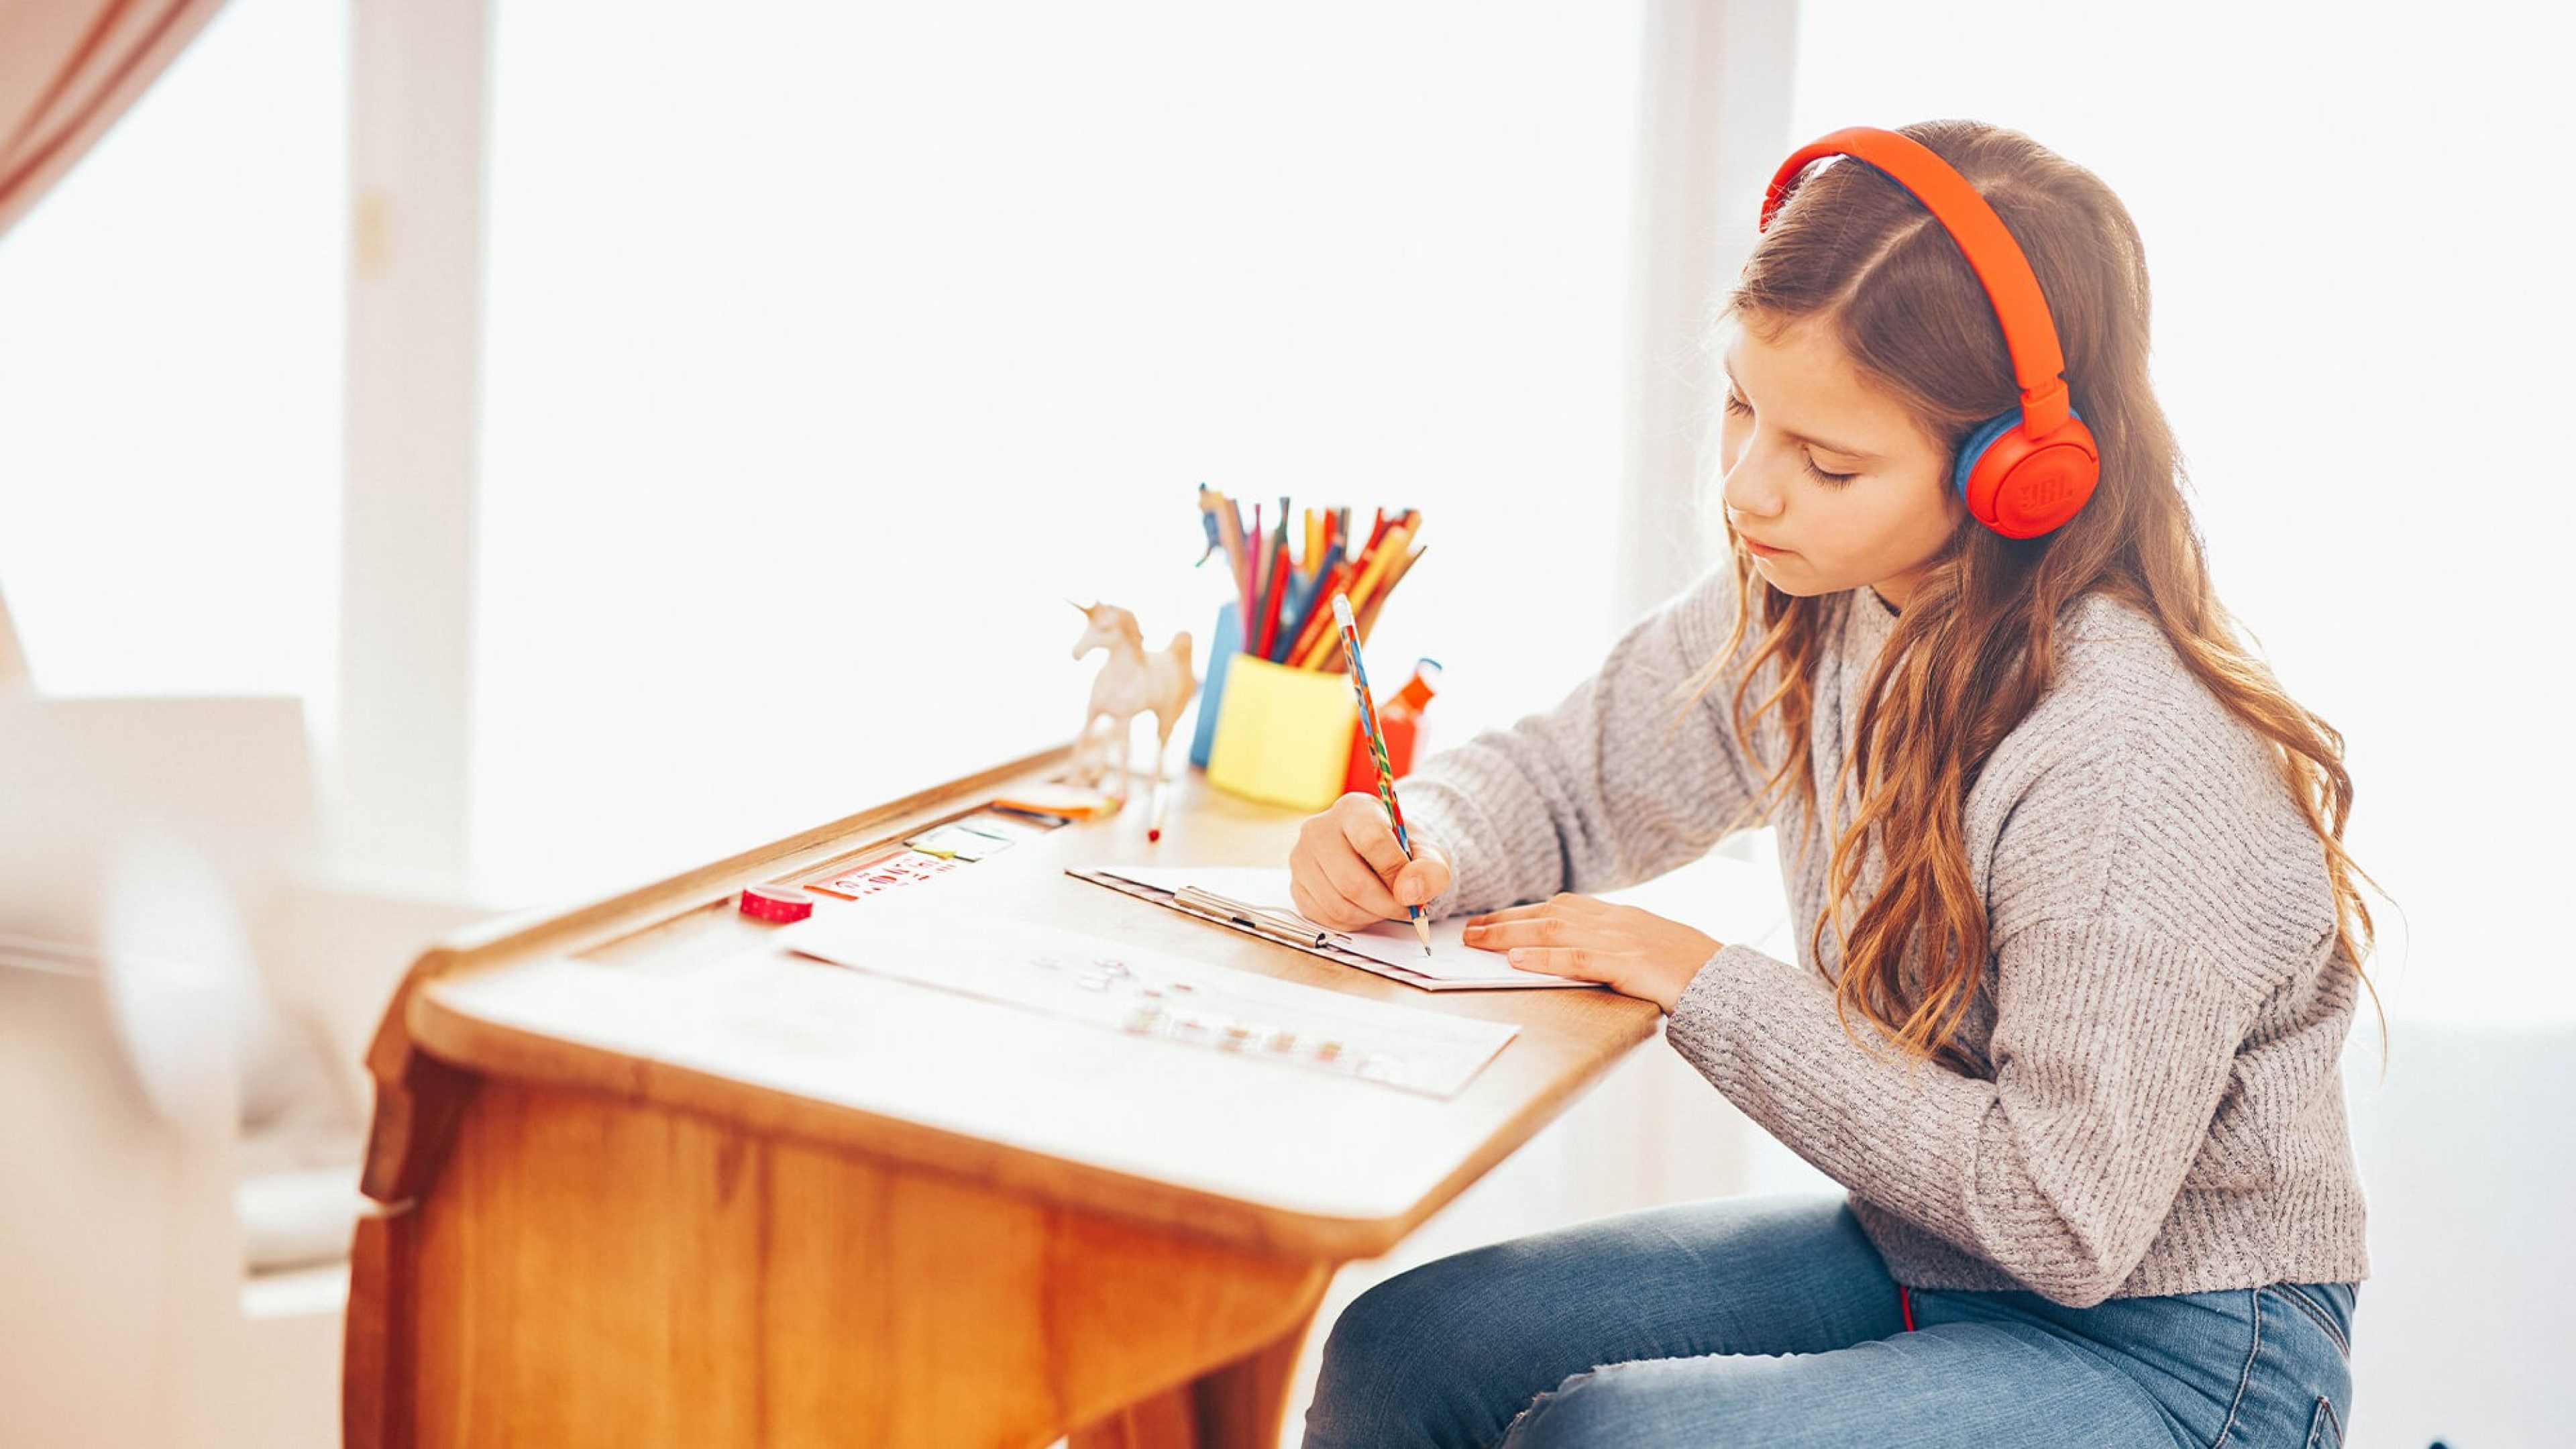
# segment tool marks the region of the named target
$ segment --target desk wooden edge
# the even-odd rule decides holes
[[[905,1168],[1009,1191],[1097,1215],[1143,1223],[1262,1253],[1340,1261],[1381,1255],[1581,1096],[1579,1088],[1532,1098],[1428,1193],[1400,1214],[1352,1218],[1261,1205],[1090,1164],[1036,1155],[1004,1144],[672,1064],[579,1047],[446,1010],[424,996],[410,1008],[415,1075],[444,1073],[470,1081],[483,1072],[654,1105],[829,1148],[875,1157]],[[445,1130],[466,1089],[432,1077],[438,1096],[412,1099],[437,1102],[428,1130]],[[402,1178],[387,1183],[390,1203],[407,1199],[420,1184]],[[1621,1056],[1651,1035],[1650,1025],[1617,1050]],[[397,1122],[393,1130],[422,1130],[415,1122]]]
[[[420,1054],[412,1030],[412,1010],[424,987],[439,977],[520,957],[589,949],[652,924],[638,919],[715,898],[742,884],[806,870],[890,836],[898,839],[959,801],[1002,785],[1038,780],[1071,757],[1068,743],[829,822],[678,875],[563,910],[545,908],[504,914],[457,932],[429,948],[409,966],[370,1042],[365,1062],[377,1094],[361,1185],[365,1196],[396,1209],[417,1196],[434,1174],[472,1076]]]

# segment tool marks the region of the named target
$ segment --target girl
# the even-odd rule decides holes
[[[1944,122],[1838,133],[1790,158],[1764,207],[1765,233],[1727,303],[1723,502],[1735,557],[1629,631],[1562,705],[1430,759],[1403,786],[1414,860],[1407,863],[1374,799],[1354,794],[1304,824],[1290,862],[1300,909],[1330,926],[1468,911],[1467,939],[1533,969],[1593,979],[1664,1008],[1669,1042],[1741,1110],[1849,1190],[1841,1201],[1724,1201],[1641,1212],[1464,1253],[1390,1279],[1355,1302],[1330,1336],[1307,1446],[2316,1445],[2341,1442],[2354,1285],[2366,1273],[2362,1207],[2337,1073],[2371,932],[2340,837],[2351,795],[2338,737],[2244,649],[2211,591],[2172,436],[2148,383],[2148,281],[2135,224],[2099,179],[2010,130]],[[1776,825],[1803,958],[1796,966],[1590,894],[1661,874],[1749,822]]]

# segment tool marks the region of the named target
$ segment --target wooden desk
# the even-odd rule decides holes
[[[1071,1430],[1076,1446],[1274,1445],[1300,1340],[1337,1265],[1385,1251],[1551,1119],[1656,1026],[1652,1005],[1596,992],[1426,993],[1184,918],[1062,874],[1070,864],[1281,864],[1298,817],[1183,784],[1161,845],[1146,844],[1142,804],[901,890],[940,895],[947,910],[1027,917],[1368,998],[1520,1024],[1522,1033],[1454,1100],[1143,1039],[757,949],[774,928],[737,914],[731,893],[748,882],[798,880],[1061,768],[1062,751],[1026,759],[597,904],[499,921],[427,952],[408,972],[369,1054],[379,1096],[364,1185],[380,1212],[359,1228],[349,1309],[344,1414],[352,1449],[404,1446],[786,1444],[1040,1446]]]

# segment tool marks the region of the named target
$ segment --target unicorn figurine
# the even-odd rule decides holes
[[[1140,627],[1130,610],[1104,603],[1072,604],[1086,616],[1086,628],[1073,647],[1072,657],[1079,661],[1098,649],[1109,654],[1094,680],[1082,728],[1074,745],[1073,778],[1088,786],[1096,786],[1106,765],[1098,748],[1100,721],[1107,719],[1116,753],[1116,781],[1109,793],[1123,803],[1128,794],[1131,723],[1136,715],[1150,711],[1155,717],[1157,748],[1152,779],[1159,790],[1167,745],[1179,717],[1198,687],[1191,666],[1192,640],[1188,632],[1177,633],[1163,650],[1147,652]]]

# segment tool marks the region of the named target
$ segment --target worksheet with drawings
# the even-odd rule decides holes
[[[1330,1072],[1443,1098],[1456,1095],[1519,1031],[1515,1026],[1382,1003],[1033,922],[984,919],[967,928],[943,914],[872,909],[819,914],[779,932],[778,946],[835,964],[1192,1049],[1222,1052],[1285,1069]]]

